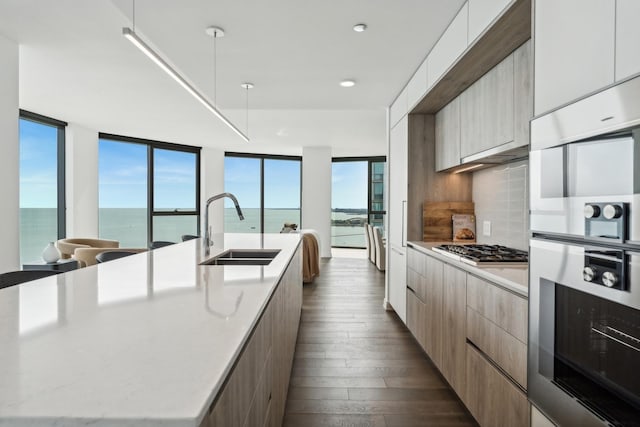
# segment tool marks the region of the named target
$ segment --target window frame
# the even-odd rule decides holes
[[[173,216],[196,216],[197,235],[200,235],[201,227],[200,221],[201,213],[201,153],[202,147],[186,145],[134,137],[118,135],[100,132],[98,135],[98,140],[106,140],[124,143],[138,144],[146,146],[147,150],[147,245],[150,246],[153,240],[153,221],[154,217]],[[195,210],[172,212],[174,211],[156,211],[154,206],[155,194],[154,183],[155,179],[154,152],[155,149],[184,152],[195,154],[196,158],[195,206]]]
[[[302,218],[302,209],[303,211],[302,202],[302,183],[303,173],[302,171],[303,165],[301,156],[281,155],[247,153],[233,152],[225,152],[224,157],[234,157],[256,159],[260,160],[260,233],[264,235],[264,216],[265,188],[264,160],[281,160],[296,161],[300,162],[300,191],[299,195],[300,203],[300,221]]]
[[[27,110],[19,109],[19,119],[30,121],[39,124],[55,127],[57,130],[57,219],[57,231],[58,239],[62,239],[66,237],[66,153],[65,149],[66,143],[66,128],[69,123],[32,112]]]
[[[370,223],[371,215],[386,215],[386,210],[372,210],[373,196],[372,188],[373,180],[372,178],[373,174],[373,163],[387,163],[387,156],[359,156],[357,157],[332,157],[332,163],[361,162],[367,162],[367,223]],[[334,248],[354,248],[349,246],[331,246]],[[383,193],[384,199],[388,196]]]

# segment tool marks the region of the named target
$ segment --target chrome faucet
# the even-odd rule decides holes
[[[238,202],[237,198],[231,193],[226,192],[215,195],[211,197],[206,201],[205,214],[205,251],[208,256],[210,248],[213,244],[211,236],[212,236],[211,231],[209,224],[209,207],[212,202],[219,199],[226,197],[231,199],[234,203],[238,216],[240,220],[244,220],[243,214]]]

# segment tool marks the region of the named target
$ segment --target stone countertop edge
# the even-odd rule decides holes
[[[406,245],[422,253],[454,266],[480,278],[488,281],[500,287],[524,297],[528,298],[528,268],[524,267],[494,267],[488,266],[478,267],[451,258],[432,250],[433,247],[443,244],[443,242],[432,242],[410,241]],[[452,242],[444,242],[449,244]]]
[[[0,306],[8,309],[0,314],[0,340],[4,347],[0,355],[0,427],[73,427],[90,425],[97,427],[198,427],[215,401],[301,243],[300,234],[227,234],[217,236],[213,242],[220,242],[206,255],[200,238],[0,290]],[[253,249],[263,248],[280,249],[281,253],[267,266],[216,266],[199,264],[230,248]],[[54,310],[58,314],[44,323],[40,313]],[[28,313],[10,307],[31,307]]]

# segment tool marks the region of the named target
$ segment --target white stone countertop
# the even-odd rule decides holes
[[[409,241],[408,245],[419,251],[470,273],[515,293],[528,297],[529,270],[525,267],[501,267],[475,266],[457,260],[432,250],[433,247],[443,244],[451,244],[451,242],[431,242]]]
[[[300,242],[300,234],[230,234],[214,236],[211,255],[205,257],[201,238],[0,290],[0,426],[22,427],[59,426],[136,427],[159,426],[198,426],[217,394]],[[199,266],[200,262],[218,254],[228,248],[253,248],[282,249],[269,266]]]

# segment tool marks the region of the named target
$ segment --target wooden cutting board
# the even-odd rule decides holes
[[[423,206],[423,241],[429,242],[440,241],[452,241],[452,214],[467,214],[474,215],[474,202],[425,202]]]

